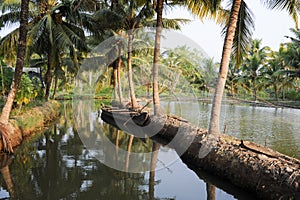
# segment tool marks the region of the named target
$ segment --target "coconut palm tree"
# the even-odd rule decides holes
[[[13,152],[10,142],[8,138],[8,135],[14,133],[9,132],[7,127],[8,125],[9,117],[12,107],[18,88],[19,84],[21,80],[22,73],[24,62],[25,55],[26,51],[27,29],[28,24],[29,4],[29,0],[22,0],[21,3],[20,21],[19,36],[16,67],[14,75],[14,79],[12,83],[11,89],[8,96],[7,100],[2,110],[2,112],[0,118],[0,125],[1,123],[0,129],[1,137],[5,148],[4,149],[10,152]]]
[[[39,1],[31,3],[28,39],[28,44],[27,61],[33,53],[47,56],[47,69],[44,80],[45,80],[46,86],[45,99],[49,98],[51,84],[52,80],[53,72],[56,68],[60,66],[60,56],[68,53],[74,62],[74,67],[77,67],[77,56],[76,54],[77,50],[83,51],[87,51],[87,47],[85,43],[85,38],[84,31],[79,27],[75,23],[80,14],[78,10],[79,6],[78,2],[72,1],[57,2],[53,0],[49,0],[45,1]],[[11,10],[0,17],[0,21],[7,23],[13,23],[19,21],[16,14],[20,11],[16,10]],[[7,43],[9,38],[18,38],[17,31],[13,31],[1,40],[2,53],[8,45],[14,49],[15,44]]]
[[[258,77],[259,79],[261,69],[266,63],[268,55],[271,53],[270,48],[266,46],[261,48],[261,40],[259,40],[255,39],[251,41],[251,46],[246,56],[245,54],[244,65],[242,66],[243,70],[243,72],[244,78],[250,81],[250,84],[253,91],[253,96],[255,102],[257,99],[257,91],[259,84],[257,83]]]
[[[153,68],[152,72],[153,80],[153,95],[154,113],[155,115],[159,115],[162,114],[162,111],[160,107],[159,91],[158,84],[158,68],[160,52],[161,30],[162,32],[162,21],[163,3],[164,3],[163,0],[157,0],[156,10],[157,14],[156,23],[156,27],[155,44],[153,62]]]
[[[246,5],[243,0],[233,0],[232,7],[228,24],[226,30],[226,35],[224,41],[222,56],[220,68],[219,73],[219,77],[217,83],[212,107],[210,123],[209,128],[209,134],[215,135],[219,135],[219,120],[220,116],[221,108],[222,97],[224,92],[224,88],[227,76],[230,57],[232,50],[233,42],[235,35],[237,31],[237,25],[240,18],[241,20],[241,11],[244,9],[241,9],[241,5]],[[287,10],[298,25],[299,1],[289,0],[285,0],[281,1],[277,0],[269,0],[264,2],[269,8],[274,9],[276,8],[282,10]]]

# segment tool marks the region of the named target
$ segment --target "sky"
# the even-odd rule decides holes
[[[284,37],[286,35],[293,36],[289,29],[294,27],[294,23],[291,17],[285,11],[271,10],[265,8],[259,0],[245,0],[247,4],[252,11],[255,17],[255,28],[253,38],[262,39],[262,45],[271,47],[274,50],[278,50],[280,43],[287,42],[290,40]],[[217,25],[212,21],[209,20],[201,21],[197,18],[192,16],[185,8],[178,8],[172,9],[168,8],[166,12],[168,18],[187,18],[193,20],[187,24],[182,26],[182,29],[179,33],[184,35],[188,38],[199,45],[206,53],[209,57],[213,57],[215,62],[220,62],[221,58],[222,48],[224,39],[221,36],[221,27]],[[8,29],[0,31],[1,37],[6,33]],[[177,42],[176,40],[173,42]]]
[[[270,10],[264,7],[262,3],[258,0],[245,0],[247,4],[253,13],[255,17],[255,29],[253,33],[253,38],[258,39],[262,39],[262,45],[271,47],[272,50],[278,50],[280,43],[289,42],[289,39],[283,37],[286,35],[293,36],[292,32],[289,29],[295,26],[294,22],[290,16],[284,11],[274,10]],[[208,20],[201,21],[190,14],[186,9],[182,8],[175,9],[169,9],[166,12],[168,18],[188,18],[193,20],[189,24],[182,26],[180,33],[188,37],[199,45],[207,53],[209,57],[213,57],[215,62],[220,62],[221,58],[222,49],[224,40],[221,36],[221,27],[217,25],[212,21]]]

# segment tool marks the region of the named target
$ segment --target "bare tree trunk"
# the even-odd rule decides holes
[[[133,35],[133,30],[129,30],[128,35],[128,59],[127,57],[128,73],[129,89],[130,91],[131,105],[133,109],[137,108],[138,106],[135,95],[133,80],[132,63],[132,53]]]
[[[224,92],[224,88],[227,76],[231,52],[232,48],[233,40],[235,34],[237,21],[238,19],[241,2],[241,0],[234,0],[232,6],[229,23],[227,30],[226,35],[224,42],[223,50],[218,80],[216,86],[216,88],[213,101],[210,121],[209,128],[209,134],[217,136],[220,133],[219,128],[219,121],[221,109],[222,97]]]
[[[17,55],[16,68],[14,73],[14,77],[8,97],[6,102],[3,108],[2,113],[0,119],[0,123],[7,124],[9,119],[9,117],[12,107],[17,91],[19,84],[20,83],[23,69],[24,61],[26,53],[26,47],[28,23],[29,0],[22,0],[21,4],[20,25],[19,31],[20,29],[18,44],[18,50]]]
[[[159,92],[158,83],[158,68],[160,52],[161,30],[162,32],[162,18],[163,4],[163,0],[158,0],[157,3],[156,12],[157,10],[157,22],[156,26],[155,45],[153,62],[153,72],[152,70],[153,78],[153,95],[154,113],[155,115],[159,115],[163,113],[162,112],[160,106]]]

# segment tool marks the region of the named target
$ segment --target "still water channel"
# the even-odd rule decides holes
[[[76,127],[72,106],[71,102],[62,102],[62,116],[55,124],[46,131],[31,138],[18,149],[13,157],[2,155],[0,159],[1,176],[0,199],[110,199],[114,200],[123,199],[175,199],[179,200],[208,199],[234,199],[251,199],[256,198],[249,194],[216,177],[200,172],[196,173],[188,168],[179,158],[170,165],[164,166],[163,158],[177,156],[171,148],[161,146],[158,154],[157,165],[161,168],[155,172],[154,179],[150,179],[150,172],[136,173],[125,173],[108,167],[97,160],[93,156],[83,143]],[[224,104],[221,119],[221,129],[227,133],[239,138],[256,142],[267,146],[294,157],[300,158],[300,110],[290,109],[281,109],[245,106]],[[187,102],[168,102],[163,102],[164,111],[179,115],[202,127],[207,127],[211,105],[203,103]],[[101,128],[112,142],[117,142],[118,148],[126,150],[130,139],[128,134],[117,130],[104,123],[98,118],[99,112],[95,110],[91,113],[97,120]],[[131,152],[150,151],[153,143],[149,138],[142,142],[139,138],[134,138],[132,143]],[[77,106],[79,110],[86,108]],[[212,184],[218,185],[216,189]]]

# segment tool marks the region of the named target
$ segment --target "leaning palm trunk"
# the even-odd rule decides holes
[[[8,96],[7,100],[2,111],[2,113],[0,119],[0,124],[2,125],[0,129],[0,133],[4,147],[8,147],[4,150],[12,152],[12,148],[9,140],[7,136],[7,134],[13,134],[11,133],[6,131],[2,131],[2,127],[8,126],[9,117],[12,107],[18,88],[21,78],[23,69],[24,61],[26,50],[27,28],[28,26],[28,19],[29,1],[27,0],[22,0],[21,4],[20,29],[19,27],[20,32],[19,36],[18,49],[17,56],[16,67],[14,75],[14,80],[12,83],[11,89]]]
[[[227,76],[231,52],[233,43],[233,39],[235,34],[237,21],[238,19],[241,2],[241,0],[234,0],[233,2],[229,23],[226,34],[224,42],[223,50],[218,80],[216,86],[216,88],[214,96],[212,108],[209,129],[209,134],[213,135],[217,135],[220,133],[219,128],[219,121],[221,109],[222,97],[224,92],[224,88]]]
[[[161,114],[162,112],[160,106],[159,92],[158,85],[158,65],[160,53],[160,45],[162,26],[162,16],[163,4],[163,0],[158,0],[157,3],[157,22],[156,26],[155,45],[154,53],[153,66],[153,72],[152,70],[153,78],[153,96],[154,110],[154,114],[157,115]]]
[[[149,176],[149,200],[154,200],[154,194],[155,178],[155,171],[158,155],[159,150],[160,148],[160,144],[156,142],[153,141],[152,149],[151,160],[151,166]]]
[[[133,80],[132,63],[132,54],[133,36],[133,30],[129,30],[128,37],[128,59],[127,57],[128,73],[129,89],[130,91],[131,105],[133,109],[137,108],[138,106],[135,95]]]

